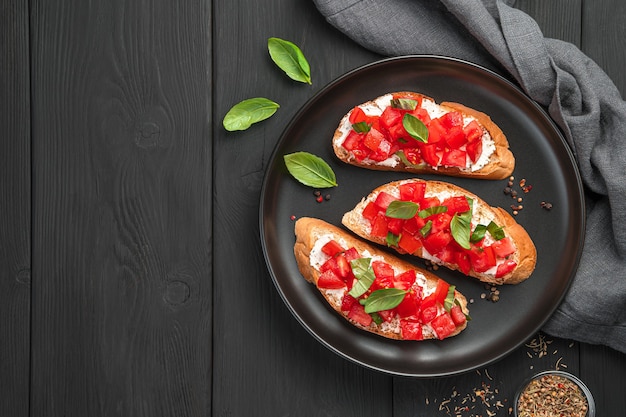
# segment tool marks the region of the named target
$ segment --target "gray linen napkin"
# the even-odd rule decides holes
[[[626,353],[626,203],[626,105],[612,81],[593,61],[572,44],[544,37],[536,22],[528,15],[512,7],[513,0],[314,0],[318,9],[331,24],[364,47],[386,56],[414,54],[437,54],[463,59],[500,72],[507,71],[530,97],[548,109],[551,116],[563,131],[577,161],[585,188],[587,217],[586,237],[579,268],[565,299],[542,329],[548,334],[589,343],[606,345]]]

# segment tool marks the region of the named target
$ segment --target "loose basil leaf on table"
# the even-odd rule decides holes
[[[253,124],[267,119],[273,115],[280,106],[276,103],[266,98],[261,97],[257,97],[244,100],[236,104],[228,111],[223,120],[223,125],[225,129],[229,131],[246,130]]]
[[[303,184],[311,187],[322,188],[329,188],[337,186],[336,177],[334,172],[330,166],[321,158],[308,152],[295,152],[295,153],[284,155],[284,159],[287,169],[293,177]]]
[[[271,57],[278,67],[280,68],[293,80],[305,83],[312,84],[309,64],[299,47],[292,42],[274,37],[268,38],[268,50]]]

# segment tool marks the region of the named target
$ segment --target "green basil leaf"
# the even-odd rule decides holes
[[[271,57],[278,67],[282,69],[291,79],[301,82],[311,84],[310,66],[300,48],[292,42],[274,37],[268,38],[268,50]]]
[[[492,221],[487,225],[487,229],[491,235],[495,240],[500,240],[504,238],[505,234],[503,228],[499,226],[495,223]]]
[[[424,237],[428,236],[432,228],[432,224],[433,224],[432,220],[428,220],[424,226],[420,229],[420,234]]]
[[[371,127],[367,122],[363,121],[364,122],[359,122],[352,125],[353,130],[358,133],[366,133],[370,131]]]
[[[409,110],[411,111],[416,109],[418,103],[417,100],[404,98],[400,98],[398,99],[392,99],[390,103],[391,107],[403,110]]]
[[[408,112],[403,117],[402,122],[405,129],[413,139],[427,144],[428,138],[428,129],[422,121]]]
[[[473,200],[466,197],[470,208],[468,211],[461,213],[455,213],[450,223],[451,231],[453,238],[459,245],[465,249],[470,249],[471,222],[473,210]]]
[[[455,298],[455,286],[450,284],[447,295],[444,301],[444,309],[449,312],[452,307],[455,303],[456,299]]]
[[[224,128],[229,131],[246,130],[253,124],[264,120],[272,116],[280,106],[276,103],[266,98],[258,97],[244,100],[238,103],[231,108],[224,117],[223,122]]]
[[[387,310],[397,307],[402,301],[407,291],[396,288],[387,288],[378,290],[372,292],[366,300],[364,305],[366,313],[372,313],[380,311]]]
[[[419,217],[425,219],[430,216],[438,214],[447,212],[447,206],[433,206],[426,209],[419,211],[418,214]]]
[[[481,241],[484,237],[488,227],[482,224],[478,224],[475,228],[471,235],[470,240],[470,242],[475,243]]]
[[[410,219],[414,217],[419,209],[419,205],[413,202],[396,200],[390,203],[386,210],[385,216],[398,219]]]
[[[386,242],[387,246],[398,246],[398,244],[400,237],[399,235],[396,235],[391,232],[388,232],[386,238]]]
[[[369,314],[371,316],[373,321],[378,325],[380,325],[382,324],[384,320],[382,318],[378,313],[374,312]]]
[[[348,293],[355,298],[357,298],[366,293],[374,281],[375,277],[374,272],[371,266],[371,258],[360,258],[349,261],[356,279],[351,290]]]
[[[317,188],[328,188],[337,186],[336,177],[332,169],[324,160],[317,156],[306,152],[297,152],[290,154],[284,155],[284,160],[287,168],[291,175],[303,184],[309,186]]]

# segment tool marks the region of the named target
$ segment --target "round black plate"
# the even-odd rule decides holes
[[[510,82],[485,69],[463,61],[433,56],[408,56],[379,61],[348,73],[330,84],[308,101],[286,128],[275,149],[263,183],[260,206],[261,241],[269,271],[282,298],[298,321],[322,343],[341,356],[367,367],[397,375],[428,377],[456,374],[480,367],[505,356],[535,334],[555,310],[565,293],[578,265],[584,234],[584,210],[582,185],[573,157],[559,131],[544,111]],[[485,112],[504,130],[516,159],[515,187],[523,198],[523,208],[516,218],[526,229],[536,244],[538,255],[537,268],[529,279],[518,285],[501,287],[500,301],[495,303],[481,299],[481,293],[488,293],[483,283],[440,268],[437,275],[455,285],[468,299],[475,300],[469,305],[472,321],[460,335],[441,341],[393,341],[355,328],[331,309],[313,286],[305,281],[299,273],[293,253],[294,237],[292,216],[317,217],[339,226],[343,214],[376,187],[393,180],[410,177],[406,174],[366,170],[341,163],[332,152],[331,138],[342,116],[356,105],[392,91],[416,91],[430,96],[437,101],[455,101]],[[312,189],[299,184],[285,169],[283,155],[298,151],[310,152],[326,160],[336,173],[339,186],[322,192],[331,196],[330,200],[317,204]],[[511,211],[510,206],[517,203],[503,192],[508,180],[498,181],[437,177],[466,188],[480,196],[489,203]],[[529,193],[522,193],[518,181],[523,178],[533,187]],[[542,200],[554,205],[549,211],[541,207]],[[418,259],[412,259],[416,265],[425,265]]]

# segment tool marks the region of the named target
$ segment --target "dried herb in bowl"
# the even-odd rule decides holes
[[[595,417],[595,405],[591,393],[582,381],[573,375],[562,371],[544,371],[534,376],[522,386],[521,390],[517,393],[515,401],[515,416],[520,417],[559,417],[563,416],[576,417]]]

